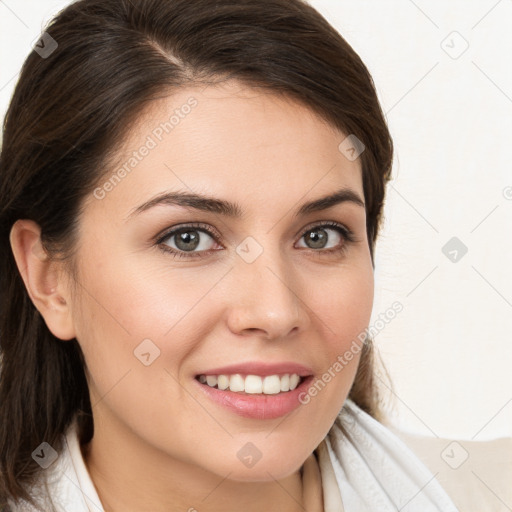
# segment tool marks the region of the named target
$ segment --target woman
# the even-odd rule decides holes
[[[0,168],[1,380],[0,384],[2,500],[11,510],[200,511],[234,510],[325,511],[450,511],[456,508],[426,468],[380,421],[384,419],[375,385],[372,340],[366,336],[373,303],[373,255],[392,158],[392,143],[368,70],[345,40],[309,5],[299,0],[81,0],[69,6],[54,19],[24,66],[6,117]]]

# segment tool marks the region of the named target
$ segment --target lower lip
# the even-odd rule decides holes
[[[273,395],[255,394],[244,394],[227,390],[220,390],[201,383],[197,379],[193,379],[203,392],[213,401],[223,406],[241,416],[254,419],[274,419],[285,415],[291,412],[302,404],[299,400],[299,395],[308,388],[314,376],[307,376],[294,390]]]

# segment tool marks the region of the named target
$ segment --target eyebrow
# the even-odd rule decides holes
[[[146,211],[156,206],[161,205],[179,206],[217,214],[232,218],[242,218],[243,214],[243,210],[238,203],[233,202],[195,193],[191,193],[180,191],[166,192],[158,195],[137,207],[130,212],[127,219]],[[310,213],[324,210],[339,204],[348,202],[365,208],[365,203],[354,190],[347,188],[342,188],[331,194],[311,201],[303,204],[294,215],[297,216],[303,216]]]

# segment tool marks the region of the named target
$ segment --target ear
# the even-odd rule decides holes
[[[58,339],[67,340],[76,337],[70,308],[70,298],[65,287],[65,281],[59,272],[57,262],[51,262],[42,245],[40,237],[41,230],[37,223],[31,220],[24,219],[15,221],[11,229],[10,241],[14,257],[28,293],[34,305],[43,317],[48,328]]]

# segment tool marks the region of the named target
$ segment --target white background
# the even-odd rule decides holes
[[[384,226],[376,251],[376,291],[372,323],[396,300],[405,307],[375,338],[394,385],[394,392],[386,393],[397,425],[407,431],[452,438],[480,440],[512,435],[512,146],[512,1],[374,0],[310,0],[312,4],[335,26],[361,57],[373,76],[396,148],[392,182],[388,186]],[[69,2],[44,0],[0,0],[0,113],[3,117],[21,65],[49,18]],[[469,249],[456,263],[443,254],[442,247],[455,236]]]

